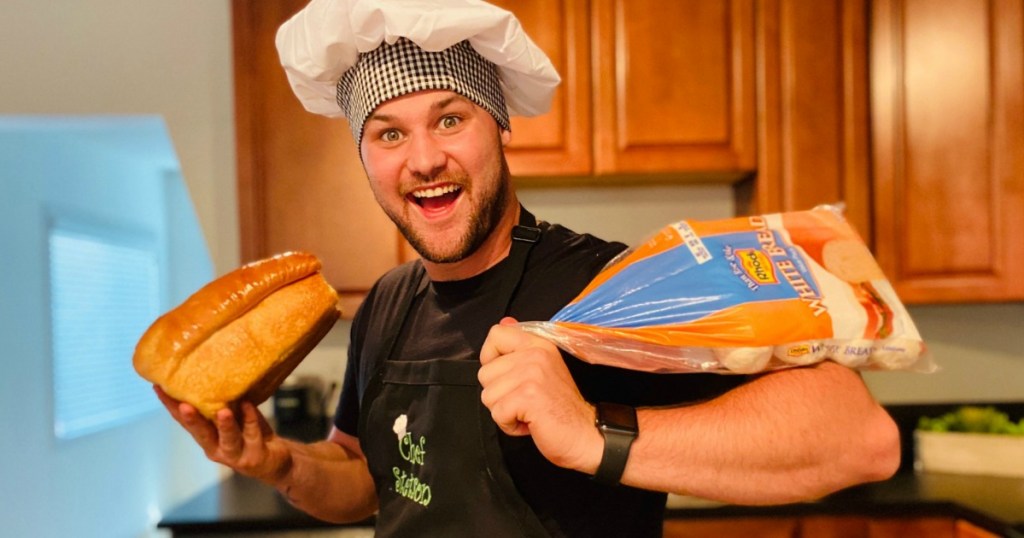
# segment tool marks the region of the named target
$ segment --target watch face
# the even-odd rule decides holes
[[[637,431],[637,425],[635,409],[629,406],[614,404],[607,404],[603,403],[598,405],[598,419],[601,427],[635,434]]]

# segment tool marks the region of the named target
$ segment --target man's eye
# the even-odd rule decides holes
[[[392,130],[387,130],[382,133],[380,137],[382,141],[389,142],[394,142],[400,140],[400,135],[397,130],[390,129]]]
[[[440,123],[442,128],[453,128],[461,122],[460,118],[456,116],[446,116],[442,118]]]

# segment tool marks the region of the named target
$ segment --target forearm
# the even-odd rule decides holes
[[[377,508],[377,500],[373,481],[364,459],[332,441],[323,441],[311,444],[303,444],[287,440],[281,440],[286,444],[290,457],[280,476],[271,480],[272,485],[287,498],[291,504],[317,518],[334,522],[348,522],[362,520],[373,514]]]
[[[708,403],[669,409],[641,409],[638,414],[640,434],[633,446],[622,482],[634,486],[742,504],[767,504],[808,500],[857,483],[885,479],[895,471],[899,461],[899,433],[887,413],[872,398],[856,373],[829,362],[818,366],[765,375]]]

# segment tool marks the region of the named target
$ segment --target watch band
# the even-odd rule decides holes
[[[618,485],[625,468],[632,443],[638,434],[636,412],[632,407],[618,404],[600,403],[597,406],[597,418],[596,423],[604,438],[605,444],[602,459],[593,477],[594,480],[605,484]]]

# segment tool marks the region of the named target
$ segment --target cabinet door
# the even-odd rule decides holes
[[[744,213],[767,213],[810,209],[818,204],[842,202],[846,205],[846,217],[867,241],[871,241],[870,200],[867,53],[867,0],[823,0],[812,2],[797,0],[758,0],[757,8],[758,105],[761,119],[758,128],[758,160],[753,208],[739,208]]]
[[[868,521],[868,538],[954,538],[954,523],[951,518],[937,517],[921,517],[919,518],[888,518],[872,519]]]
[[[981,528],[965,520],[957,520],[955,523],[956,538],[998,538],[998,535],[994,533]]]
[[[871,55],[876,247],[877,257],[903,299],[908,303],[1018,300],[1024,298],[1024,107],[1024,8],[1022,0],[877,0],[873,3]]]
[[[323,260],[325,277],[340,292],[343,315],[352,317],[356,306],[376,278],[404,259],[400,234],[373,199],[348,124],[342,119],[333,120],[306,112],[292,93],[278,59],[273,39],[279,25],[306,4],[307,0],[233,1],[233,11],[238,179],[243,260],[252,260],[289,250],[307,250]]]
[[[752,517],[748,518],[698,519],[666,519],[664,523],[663,538],[703,538],[707,537],[726,538],[747,538],[751,537],[766,538],[792,538],[798,535],[798,521],[794,518]]]
[[[525,30],[540,48],[548,55],[563,80],[556,91],[550,112],[534,117],[513,116],[511,120],[512,140],[505,150],[511,173],[515,176],[587,175],[592,169],[591,87],[588,6],[586,0],[491,0],[497,5],[514,13]]]
[[[756,164],[755,133],[754,0],[709,1],[705,0],[593,0],[595,95],[595,172],[601,174],[710,171],[733,172],[752,171]]]
[[[804,538],[869,538],[868,522],[870,518],[858,516],[809,516],[801,518],[800,531],[800,536]]]

